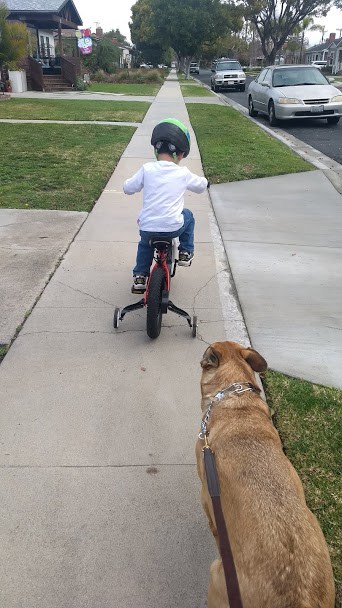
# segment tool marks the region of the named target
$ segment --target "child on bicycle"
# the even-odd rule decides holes
[[[142,293],[146,290],[146,286],[153,258],[153,249],[150,244],[150,238],[155,237],[179,237],[179,256],[178,265],[183,266],[190,266],[194,255],[194,232],[195,220],[191,211],[184,207],[184,194],[186,190],[198,193],[204,192],[208,185],[206,178],[198,176],[190,172],[188,168],[179,166],[179,162],[188,156],[190,149],[190,135],[185,125],[175,118],[168,118],[157,124],[152,133],[151,140],[157,161],[145,163],[135,175],[125,181],[123,185],[124,192],[130,195],[143,190],[143,205],[138,220],[140,235],[135,266],[133,270],[132,293]]]

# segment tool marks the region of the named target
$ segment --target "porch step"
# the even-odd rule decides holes
[[[60,75],[55,74],[53,75],[43,75],[44,89],[46,92],[63,91],[69,91],[73,90],[72,85],[68,82]]]

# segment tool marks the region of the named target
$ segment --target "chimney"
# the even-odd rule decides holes
[[[329,37],[326,42],[331,42],[335,40],[336,38],[336,33],[331,33],[330,32]]]
[[[96,35],[99,39],[103,38],[103,30],[102,28],[98,26],[96,29]]]

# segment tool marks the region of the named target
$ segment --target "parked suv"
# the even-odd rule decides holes
[[[194,73],[199,74],[199,64],[194,62],[193,62],[191,63],[190,64],[190,73]]]
[[[225,59],[217,61],[217,62],[214,68],[212,68],[211,85],[211,89],[217,92],[221,89],[231,87],[241,91],[245,91],[246,76],[239,62],[235,60]]]

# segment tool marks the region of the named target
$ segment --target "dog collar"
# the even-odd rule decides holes
[[[231,384],[224,389],[218,392],[215,396],[210,399],[209,405],[202,419],[201,424],[201,430],[199,434],[199,438],[204,441],[208,434],[207,427],[213,405],[217,402],[221,401],[225,397],[230,397],[234,395],[239,395],[243,393],[248,391],[253,392],[260,393],[260,389],[251,383],[249,382],[237,382]]]

